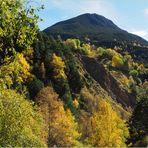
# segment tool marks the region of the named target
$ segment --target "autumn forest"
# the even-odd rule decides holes
[[[111,40],[112,36],[107,35],[107,28],[104,36],[95,36],[95,33],[90,34],[90,36],[83,33],[83,36],[77,35],[81,30],[72,33],[67,29],[64,33],[62,25],[73,23],[73,21],[61,24],[52,28],[40,31],[37,24],[42,19],[37,14],[45,7],[41,5],[33,7],[31,1],[17,0],[0,0],[0,147],[144,147],[148,146],[148,80],[148,43],[130,35],[125,42],[119,37],[119,41]],[[95,15],[86,14],[79,17],[74,21],[84,20],[93,20],[102,19],[105,21],[103,17]],[[123,34],[129,36],[124,31]],[[114,32],[115,28],[110,30]],[[106,39],[106,42],[102,39]]]

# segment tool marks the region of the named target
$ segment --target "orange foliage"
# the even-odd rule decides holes
[[[40,107],[44,117],[49,133],[49,140],[48,142],[51,147],[55,145],[58,146],[68,147],[72,146],[76,146],[80,143],[77,141],[80,136],[80,135],[77,130],[77,122],[76,124],[75,119],[72,115],[71,111],[69,110],[65,110],[63,106],[63,102],[59,100],[58,95],[54,92],[52,88],[48,87],[46,87],[40,91],[36,98],[36,100],[38,103]]]

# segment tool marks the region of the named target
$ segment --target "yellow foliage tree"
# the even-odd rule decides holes
[[[20,78],[21,81],[24,82],[22,81],[27,81],[27,79],[31,76],[30,72],[31,68],[30,66],[24,57],[23,55],[24,54],[18,53],[16,57],[16,62],[14,64],[15,67],[18,71]]]
[[[65,44],[65,45],[71,48],[76,49],[80,47],[80,40],[78,39],[68,39],[64,42]]]
[[[47,133],[45,130],[44,125],[45,125],[41,114],[34,105],[34,108],[32,102],[27,101],[29,100],[24,99],[23,95],[21,95],[15,91],[10,89],[0,90],[0,147],[47,147],[46,143],[47,141],[46,137]]]
[[[8,87],[10,87],[13,83],[15,80],[18,84],[19,83],[25,82],[31,78],[32,78],[32,76],[30,72],[31,71],[31,67],[30,66],[24,57],[23,54],[19,53],[18,53],[13,61],[9,63],[10,62],[7,62],[1,66],[0,67],[0,83],[1,81],[0,87],[4,87],[3,88],[7,86]]]
[[[58,95],[54,92],[52,88],[48,87],[46,87],[40,91],[36,98],[36,100],[38,103],[41,109],[45,120],[48,127],[47,126],[49,133],[49,142],[48,140],[49,147],[51,147],[55,145],[59,147],[67,147],[78,146],[79,144],[78,140],[80,136],[80,135],[77,130],[77,124],[74,117],[69,109],[65,111],[62,101],[59,100]]]
[[[126,138],[128,135],[128,128],[127,128],[125,123],[124,122],[117,114],[112,108],[110,104],[105,101],[100,101],[99,105],[99,109],[98,112],[94,113],[94,114],[90,119],[90,126],[91,128],[88,139],[86,141],[93,146],[106,147],[121,147],[125,146],[125,142]]]
[[[105,50],[107,51],[106,52],[112,57],[119,54],[119,53],[114,50],[114,49],[109,48]]]
[[[65,111],[63,105],[64,104],[59,104],[59,107],[56,108],[58,109],[54,111],[53,114],[50,115],[50,119],[51,119],[49,123],[49,135],[50,133],[49,139],[49,143],[53,144],[57,146],[62,146],[67,147],[78,146],[79,144],[79,142],[77,141],[80,136],[76,129],[77,129],[77,123],[73,121],[75,120],[71,113],[69,109]],[[52,146],[54,145],[49,145]]]
[[[112,66],[116,68],[121,68],[122,67],[124,63],[122,58],[118,55],[114,55],[112,58]]]
[[[51,64],[53,66],[54,78],[66,78],[66,75],[64,71],[65,67],[66,67],[64,62],[63,62],[62,58],[58,56],[55,54],[53,54]]]
[[[79,107],[79,103],[77,99],[76,98],[73,100],[73,104],[77,109]]]
[[[28,62],[32,64],[33,63],[32,59],[33,61],[33,55],[34,51],[33,48],[28,48],[22,52],[24,56],[27,61]]]
[[[84,50],[85,54],[93,57],[94,55],[94,51],[93,53],[92,46],[89,44],[83,44],[82,47]]]

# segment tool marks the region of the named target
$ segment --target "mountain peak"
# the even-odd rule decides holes
[[[117,28],[115,29],[119,28],[110,20],[101,15],[95,14],[97,13],[91,13],[93,14],[89,13],[84,13],[86,14],[83,14],[68,20],[60,22],[54,25],[54,26],[60,24],[68,24],[73,25],[77,24],[77,23],[82,25],[89,28],[86,29],[88,29],[90,28],[90,26],[106,27],[113,28]]]
[[[93,14],[89,13],[85,13],[87,14],[83,14],[77,17],[77,18],[81,18],[82,22],[84,18],[85,19],[86,19],[90,21],[89,23],[93,25],[105,26],[106,27],[117,28],[117,26],[110,20],[101,15],[95,14],[97,13],[91,13]]]
[[[74,18],[81,17],[85,17],[92,18],[103,19],[107,19],[108,21],[108,19],[101,15],[94,13],[84,13],[86,14],[82,14]]]
[[[95,44],[102,45],[102,43],[107,42],[111,45],[112,43],[116,41],[120,44],[131,44],[135,43],[137,44],[144,45],[144,44],[148,45],[148,42],[140,37],[129,33],[128,32],[121,29],[110,20],[102,16],[95,13],[85,13],[73,18],[63,21],[60,22],[44,30],[44,32],[48,35],[52,35],[55,37],[59,35],[64,39],[71,38],[78,38],[82,40],[86,37],[86,36],[90,38],[93,43],[94,40]]]

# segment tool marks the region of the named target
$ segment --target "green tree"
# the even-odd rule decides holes
[[[28,86],[30,98],[34,100],[35,97],[39,92],[43,87],[44,89],[44,83],[40,80],[36,78],[32,81],[31,81],[27,84]]]
[[[78,67],[78,62],[77,64],[75,60],[71,58],[72,59],[68,61],[66,66],[66,70],[68,71],[67,77],[69,84],[69,85],[71,89],[74,93],[80,93],[80,91],[82,88],[84,84],[83,79],[80,74]]]
[[[16,92],[16,91],[8,89],[6,89],[0,92],[0,147],[45,147],[46,145],[46,133],[45,131],[43,119],[36,107],[35,106],[34,108],[32,103],[24,99],[24,97]]]
[[[134,110],[131,118],[130,119],[129,123],[130,131],[129,129],[130,133],[130,136],[129,143],[132,143],[132,146],[142,146],[140,145],[136,145],[136,143],[140,141],[142,142],[145,137],[148,136],[148,115],[147,117],[148,109],[148,99],[147,97],[143,97],[137,104]],[[148,144],[148,140],[147,143],[143,146],[147,146]]]
[[[139,73],[138,72],[137,70],[131,70],[129,73],[129,75],[133,77],[133,78],[137,78]]]
[[[0,0],[0,49],[1,53],[0,55],[3,59],[7,56],[5,55],[9,55],[15,52],[16,51],[21,51],[30,47],[30,46],[33,42],[36,36],[37,27],[37,23],[39,18],[35,13],[37,9],[34,9],[29,3],[29,1],[23,0]]]
[[[128,143],[131,143],[133,147],[134,146],[143,146],[143,147],[148,145],[148,139],[147,141],[148,133],[148,115],[147,117],[148,109],[148,82],[146,82],[141,85],[140,86],[137,93],[137,102],[136,107],[135,107],[132,115],[129,121],[129,125],[130,137],[128,141]]]

